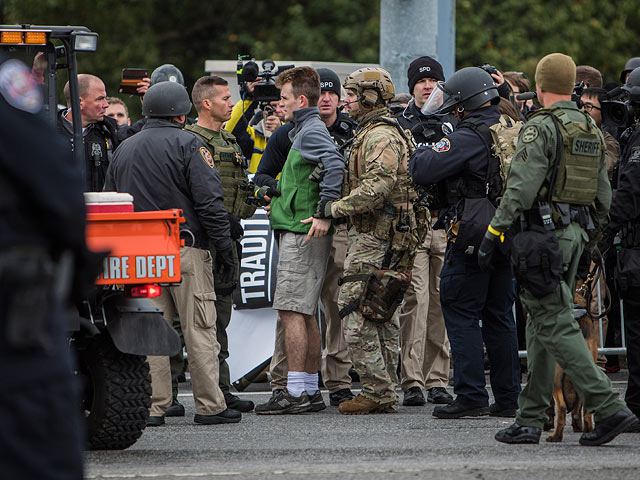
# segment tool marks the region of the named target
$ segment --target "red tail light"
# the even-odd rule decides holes
[[[150,298],[157,297],[161,295],[161,287],[157,285],[149,284],[151,285],[129,285],[125,286],[125,296],[129,297],[138,298]]]

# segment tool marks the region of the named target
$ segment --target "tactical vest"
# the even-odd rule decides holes
[[[577,122],[570,119],[566,111],[561,107],[540,110],[534,114],[530,118],[540,115],[552,115],[558,120],[555,124],[559,127],[560,138],[555,141],[562,141],[562,152],[560,158],[554,160],[559,163],[556,179],[553,185],[552,202],[581,206],[587,206],[593,203],[597,194],[599,172],[605,145],[594,122],[586,112],[579,112],[585,117],[584,122]],[[539,198],[545,198],[548,194],[548,181],[539,192]]]
[[[436,116],[422,117],[412,114],[408,117],[404,116],[404,111],[394,117],[405,131],[410,131],[413,138],[418,146],[432,146],[440,140],[447,134],[452,132],[441,118]]]
[[[487,172],[484,178],[472,173],[466,173],[458,176],[450,177],[445,180],[446,190],[446,202],[450,205],[456,205],[462,198],[479,198],[488,197],[491,202],[495,205],[502,190],[502,179],[500,173],[500,160],[495,153],[494,143],[490,128],[483,122],[477,119],[465,119],[458,124],[457,129],[467,128],[473,131],[482,141],[485,147],[485,152],[488,159]]]
[[[256,205],[249,203],[250,194],[248,177],[246,173],[247,161],[240,149],[233,134],[221,128],[219,132],[225,145],[218,144],[220,137],[210,130],[195,124],[184,126],[184,129],[195,133],[204,139],[213,157],[215,167],[221,178],[223,189],[223,200],[224,206],[228,213],[240,218],[249,218],[255,213]]]
[[[348,156],[349,164],[345,182],[346,189],[345,195],[360,185],[360,178],[364,172],[364,166],[357,154],[368,132],[376,128],[383,128],[387,130],[390,136],[400,137],[408,152],[403,157],[398,166],[397,180],[381,208],[370,212],[354,215],[348,218],[350,223],[359,233],[371,233],[381,241],[391,241],[391,248],[396,251],[407,251],[413,254],[424,238],[427,230],[427,222],[426,209],[414,205],[414,201],[417,197],[411,178],[408,172],[408,159],[414,149],[412,140],[396,121],[390,118],[382,117],[377,117],[368,122],[355,136]]]

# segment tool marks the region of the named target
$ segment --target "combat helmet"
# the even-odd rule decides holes
[[[384,69],[380,67],[364,67],[348,75],[345,80],[343,85],[346,90],[350,89],[355,91],[359,98],[359,103],[365,107],[372,107],[376,105],[384,105],[395,96],[395,88],[390,74]]]
[[[185,115],[190,112],[192,105],[187,91],[184,86],[178,83],[169,81],[165,81],[151,86],[143,97],[142,114],[148,117],[171,117]]]
[[[164,64],[154,70],[151,75],[150,80],[151,86],[165,81],[174,82],[184,86],[184,78],[182,73],[177,67],[172,64]]]
[[[625,77],[627,73],[631,72],[635,69],[639,67],[640,67],[640,57],[633,57],[628,60],[625,65],[620,75],[620,82],[625,85]]]
[[[497,87],[489,73],[479,67],[467,67],[458,71],[445,82],[439,81],[422,109],[424,114],[442,114],[450,112],[457,106],[467,111],[473,111],[490,101],[495,104],[499,99]]]

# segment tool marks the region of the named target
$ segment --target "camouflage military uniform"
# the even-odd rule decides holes
[[[410,270],[413,256],[420,241],[414,213],[408,198],[414,198],[408,174],[408,146],[396,127],[375,119],[387,114],[386,106],[381,106],[366,115],[360,122],[361,127],[354,140],[349,156],[349,172],[345,183],[346,195],[331,206],[333,217],[349,217],[349,247],[345,265],[343,281],[339,295],[338,306],[344,319],[345,337],[353,364],[360,376],[362,384],[362,396],[387,408],[396,409],[397,397],[396,393],[399,332],[399,324],[397,312],[388,322],[374,322],[364,318],[360,311],[349,307],[358,304],[365,286],[365,281],[348,281],[347,277],[384,269],[399,270]],[[398,222],[408,223],[409,229],[405,233],[397,231]]]

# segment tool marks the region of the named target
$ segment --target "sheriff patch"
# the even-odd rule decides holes
[[[432,151],[433,150],[440,153],[449,151],[450,149],[450,142],[447,138],[443,138],[432,147]]]
[[[525,143],[529,143],[533,141],[539,136],[539,132],[536,126],[530,125],[525,128],[522,134],[522,141]]]
[[[200,153],[206,164],[212,168],[214,168],[214,161],[210,152],[206,147],[200,147]]]

